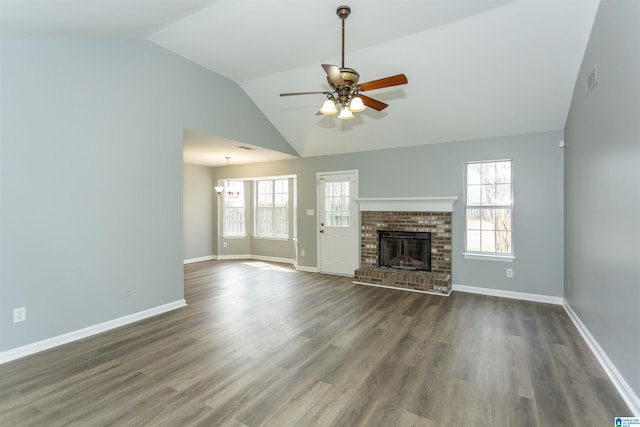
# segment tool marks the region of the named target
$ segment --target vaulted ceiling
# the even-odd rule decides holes
[[[0,0],[0,36],[141,36],[237,82],[296,151],[303,157],[563,129],[577,76],[599,2],[595,0],[348,0],[353,13],[346,21],[345,65],[358,71],[363,82],[404,72],[410,83],[366,93],[390,106],[381,112],[368,109],[347,122],[336,117],[315,115],[325,98],[322,94],[280,98],[281,92],[322,91],[329,89],[321,63],[340,65],[341,23],[335,12],[341,2],[324,0]],[[214,150],[217,138],[212,134],[209,143]],[[260,141],[238,141],[249,145]],[[186,147],[190,134],[185,132]]]

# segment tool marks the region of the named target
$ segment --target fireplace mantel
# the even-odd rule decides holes
[[[399,212],[453,212],[453,205],[457,199],[456,195],[450,197],[405,197],[371,198],[361,198],[355,200],[359,203],[360,211]]]

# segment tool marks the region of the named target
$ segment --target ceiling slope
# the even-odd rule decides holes
[[[372,97],[390,105],[383,111],[366,110],[350,121],[316,115],[324,95],[280,97],[281,92],[322,91],[329,88],[320,63],[340,64],[340,21],[335,12],[339,3],[327,0],[61,0],[42,1],[0,0],[0,35],[13,37],[92,36],[141,36],[236,82],[301,156],[352,152],[559,129],[563,129],[575,81],[597,10],[599,0],[349,0],[352,12],[346,23],[345,66],[357,69],[363,82],[404,72],[410,82],[406,85],[367,92]],[[243,141],[258,146],[260,141]]]

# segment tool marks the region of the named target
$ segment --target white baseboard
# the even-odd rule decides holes
[[[141,320],[186,306],[186,301],[182,299],[173,302],[128,315],[95,325],[60,335],[13,349],[0,353],[0,364],[24,357],[55,347],[75,341],[132,323]]]
[[[245,254],[238,255],[214,255],[184,260],[184,264],[192,263],[210,260],[253,260],[290,264],[294,266],[296,270],[310,272],[318,272],[318,269],[314,267],[310,267],[300,266],[296,264],[295,260],[287,258],[274,257],[268,256]]]
[[[364,285],[368,286],[384,288],[398,290],[435,295],[442,296],[448,296],[452,293],[450,292],[446,294],[438,292],[432,291],[412,289],[411,288],[397,287],[385,285],[375,284],[357,281],[353,281],[354,284]]]
[[[606,373],[616,389],[631,411],[634,417],[640,417],[640,398],[634,392],[598,343],[581,320],[568,303],[564,301],[563,306],[566,312],[590,348],[592,352]],[[619,414],[618,415],[623,416],[626,414]]]
[[[506,298],[529,301],[535,302],[539,302],[558,305],[562,305],[564,301],[563,297],[558,297],[543,295],[518,292],[508,291],[486,288],[471,286],[452,284],[452,290],[461,292]]]
[[[319,271],[320,270],[316,267],[312,267],[306,266],[296,265],[296,270],[305,272],[318,273]]]
[[[275,257],[256,255],[219,255],[214,259],[221,260],[239,260],[248,259],[261,261],[281,263],[296,265],[294,259]]]
[[[292,259],[275,257],[256,255],[251,255],[251,258],[257,260],[261,261],[272,262],[288,264],[295,265],[295,261]]]
[[[218,255],[213,259],[220,260],[235,260],[250,259],[254,259],[252,255]]]
[[[210,256],[198,257],[200,258],[185,259],[183,262],[183,264],[187,264],[204,261],[213,260],[217,258],[215,255],[208,255]]]

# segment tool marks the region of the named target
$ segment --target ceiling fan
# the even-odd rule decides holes
[[[361,94],[361,92],[384,88],[408,83],[407,77],[403,74],[396,75],[359,84],[359,74],[355,69],[345,67],[344,62],[345,30],[345,21],[352,11],[349,6],[343,5],[338,7],[336,12],[342,23],[342,59],[341,68],[335,65],[321,64],[327,76],[327,80],[332,91],[280,93],[280,96],[292,96],[314,94],[323,94],[328,97],[317,114],[332,115],[338,113],[338,105],[340,109],[339,119],[350,119],[354,118],[353,112],[361,112],[367,107],[380,111],[386,108],[388,104]]]

